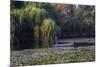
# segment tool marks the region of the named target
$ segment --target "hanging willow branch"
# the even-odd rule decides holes
[[[43,46],[44,47],[48,48],[52,46],[54,36],[56,36],[56,30],[55,32],[56,28],[56,24],[54,20],[53,22],[53,20],[49,18],[50,19],[45,19],[43,22],[42,26],[41,27],[42,36],[43,40],[42,38]]]
[[[30,6],[32,7],[28,6],[27,7],[20,9],[13,9],[11,12],[11,14],[14,18],[14,16],[18,18],[17,20],[19,20],[15,22],[18,23],[22,26],[25,22],[29,23],[30,25],[30,27],[31,25],[33,29],[33,33],[32,36],[33,34],[34,44],[35,46],[34,47],[38,48],[39,46],[39,42],[41,37],[39,36],[41,36],[40,27],[44,18],[46,17],[47,13],[47,11],[45,9],[41,8],[34,7]],[[26,21],[26,20],[27,20],[28,21]],[[15,27],[16,29],[16,26]],[[21,28],[20,27],[20,29],[21,29]]]

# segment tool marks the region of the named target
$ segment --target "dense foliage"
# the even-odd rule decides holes
[[[11,33],[11,48],[14,49],[19,49],[36,48],[47,48],[51,47],[54,42],[55,36],[60,37],[61,37],[62,33],[63,35],[62,37],[66,35],[67,36],[73,35],[74,36],[78,35],[83,36],[94,36],[95,34],[95,11],[94,6],[84,5],[75,5],[63,4],[43,3],[31,2],[15,1],[11,1]]]

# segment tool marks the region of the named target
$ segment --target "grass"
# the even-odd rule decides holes
[[[25,65],[23,66],[28,65],[37,65],[50,64],[57,64],[64,63],[77,62],[86,62],[95,61],[95,52],[93,51],[84,50],[80,51],[76,51],[64,53],[48,53],[47,55],[41,56],[37,58],[34,58],[30,60],[23,62],[22,61],[22,65]],[[46,49],[45,50],[46,52]]]

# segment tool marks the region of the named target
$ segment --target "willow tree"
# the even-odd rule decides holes
[[[23,36],[24,34],[28,34],[29,32],[24,33],[26,32],[22,32],[24,31],[23,27],[27,27],[29,24],[29,27],[33,29],[33,30],[30,35],[34,35],[32,36],[34,40],[34,44],[33,42],[34,46],[34,47],[38,48],[39,47],[39,43],[41,42],[39,42],[41,37],[40,36],[40,27],[44,18],[46,17],[47,13],[47,11],[45,9],[41,8],[36,8],[38,7],[31,5],[33,6],[30,5],[25,7],[24,7],[20,9],[12,9],[11,12],[11,20],[12,18],[11,25],[14,21],[14,24],[10,26],[14,26],[16,30],[17,26],[19,29],[19,34],[23,33],[21,34],[23,34],[21,37],[21,35],[19,36],[15,36],[15,33],[12,39],[15,41],[19,41],[21,38],[22,36],[23,41],[22,39],[23,43],[25,39],[25,36]],[[20,43],[17,42],[19,46],[23,45],[19,42]],[[14,34],[16,31],[13,31]],[[13,39],[16,38],[17,38],[17,40]],[[24,26],[25,25],[27,26]],[[27,41],[27,38],[26,39]]]
[[[41,35],[40,28],[41,24],[43,20],[46,16],[47,15],[47,11],[45,9],[41,8],[40,7],[41,4],[37,3],[27,2],[27,9],[26,7],[27,12],[25,13],[28,13],[28,18],[31,18],[28,20],[31,20],[31,25],[32,23],[34,34],[33,32],[34,40],[34,46],[35,48],[39,48],[41,39],[39,38],[41,38],[40,33]],[[31,5],[30,6],[30,4],[31,4]],[[33,22],[34,22],[34,23],[33,24]]]
[[[42,43],[44,48],[48,48],[52,46],[53,42],[53,39],[56,35],[56,25],[55,21],[49,18],[50,19],[45,19],[43,22],[42,26],[41,27],[42,39]]]
[[[27,8],[16,9],[12,9],[11,12],[11,46],[14,46],[16,50],[17,49],[20,49],[20,46],[22,48],[26,46],[26,47],[29,46],[31,46],[27,44],[29,40],[32,40],[32,32],[31,28],[35,27],[34,26],[34,21],[33,20],[36,8],[30,7],[25,7]],[[30,30],[29,31],[28,33],[26,29],[25,31],[25,27]]]
[[[34,33],[34,40],[35,48],[39,48],[37,47],[41,46],[41,33],[40,29],[43,19],[45,19],[47,15],[47,11],[45,9],[41,8],[37,9],[35,13],[35,18],[34,16],[35,20]]]

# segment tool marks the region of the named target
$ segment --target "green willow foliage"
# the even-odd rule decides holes
[[[50,19],[45,19],[43,22],[42,26],[41,27],[42,37],[42,41],[44,46],[42,47],[48,47],[48,48],[52,46],[53,42],[53,39],[56,35],[56,26],[57,26],[54,20],[53,20],[49,18]]]
[[[35,40],[34,45],[35,43],[34,47],[37,48],[39,47],[39,32],[40,34],[39,29],[39,25],[35,25],[37,26],[34,26],[34,42]]]
[[[54,31],[55,31],[55,25],[56,25],[54,21],[51,19],[45,20],[45,18],[46,18],[48,13],[45,9],[41,8],[37,8],[36,6],[32,7],[33,6],[27,6],[25,7],[24,7],[20,9],[13,9],[11,12],[11,21],[12,23],[15,22],[14,25],[11,26],[15,26],[13,27],[17,28],[16,25],[16,23],[18,23],[20,27],[20,31],[21,30],[20,32],[19,30],[19,34],[22,30],[23,33],[22,35],[25,34],[25,33],[29,33],[30,32],[26,32],[24,33],[23,31],[24,29],[23,30],[23,25],[27,22],[31,27],[33,29],[32,34],[34,36],[32,36],[34,40],[34,44],[33,42],[34,46],[34,48],[36,48],[43,47],[40,45],[43,45],[45,47],[49,47],[44,45],[49,45],[50,44],[51,45],[53,38],[52,40],[52,36],[56,35]],[[15,38],[18,36],[15,37],[15,32],[16,31],[12,30],[11,29],[12,33],[11,35],[14,37],[12,38],[12,41],[14,40],[13,38]],[[43,44],[41,44],[41,37],[45,38],[43,41],[42,39],[43,43]],[[39,28],[42,27],[44,27],[42,28],[47,30],[44,30],[44,31]],[[43,33],[48,33],[49,34],[50,32],[50,38],[49,35],[46,34],[46,35]],[[13,45],[15,44],[12,42],[12,46]],[[44,43],[44,41],[48,41],[46,42]],[[23,36],[22,39],[24,39]],[[42,30],[42,35],[41,33]],[[43,25],[42,23],[43,21]],[[46,24],[48,25],[45,25]]]
[[[41,23],[40,22],[41,16],[43,17],[41,18],[45,18],[46,14],[47,14],[46,10],[42,8],[30,7],[25,7],[27,8],[17,9],[12,10],[11,14],[14,16],[19,18],[20,24],[24,23],[23,22],[23,20],[28,18],[30,20],[28,20],[32,25],[37,24]],[[34,21],[34,22],[33,23],[33,21]]]

